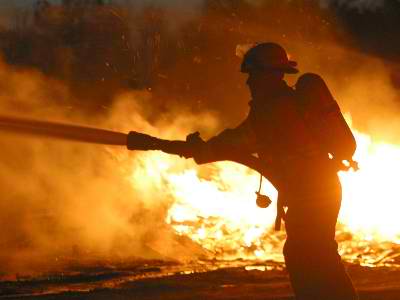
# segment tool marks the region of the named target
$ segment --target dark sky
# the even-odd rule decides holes
[[[356,7],[350,7],[336,4],[332,8],[340,21],[351,35],[355,38],[358,47],[365,51],[382,56],[388,59],[400,62],[400,0],[382,0],[377,2],[382,4],[376,8],[369,10],[365,9],[363,10]],[[372,1],[365,1],[368,2],[374,2]]]
[[[17,7],[24,7],[26,8],[33,7],[33,4],[37,1],[35,0],[10,0],[12,1],[6,0],[0,0],[0,10],[3,11],[9,11]],[[51,0],[48,2],[53,3],[58,3],[62,1],[60,0]]]
[[[400,62],[400,0],[319,0],[322,6],[334,12],[344,27],[354,38],[357,47],[364,51],[388,58],[387,59]],[[10,24],[15,13],[15,9],[19,7],[31,8],[36,0],[18,0],[8,1],[2,0],[0,3],[0,24],[6,26]],[[113,0],[116,2],[122,1],[126,3],[130,1],[135,4],[139,3],[147,3],[151,2],[169,6],[173,4],[181,6],[183,3],[197,9],[202,0],[134,0]],[[62,0],[50,0],[51,3],[58,3]],[[254,0],[246,0],[250,2],[258,2]]]

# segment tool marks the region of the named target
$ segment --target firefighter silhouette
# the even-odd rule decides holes
[[[230,160],[242,163],[259,171],[272,182],[279,192],[276,228],[280,228],[281,219],[284,220],[287,237],[283,252],[292,287],[297,300],[352,300],[358,298],[337,251],[338,246],[335,240],[335,228],[341,203],[341,186],[336,172],[351,166],[356,168],[356,163],[351,160],[356,148],[355,140],[342,115],[340,109],[322,78],[315,74],[305,74],[300,77],[295,88],[289,87],[284,80],[284,74],[298,74],[296,62],[289,60],[285,51],[280,45],[273,43],[261,43],[250,49],[244,56],[240,71],[248,74],[247,84],[252,97],[248,116],[238,127],[224,131],[207,141],[203,141],[197,133],[189,135],[186,141],[166,141],[133,132],[128,135],[128,149],[137,149],[138,144],[143,145],[142,150],[156,149],[193,158],[200,164],[223,160]],[[347,167],[342,162],[347,161]]]

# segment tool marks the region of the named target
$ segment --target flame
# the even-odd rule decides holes
[[[359,152],[358,150],[354,158],[359,161],[360,170],[357,172],[340,173],[341,180],[343,187],[343,204],[341,212],[340,221],[348,227],[352,232],[361,236],[366,239],[385,240],[389,240],[400,244],[400,223],[398,220],[400,189],[397,181],[400,174],[400,147],[382,142],[374,142],[369,135],[359,133],[356,134]]]
[[[140,179],[144,183],[143,192],[151,185],[156,185],[172,200],[166,220],[179,235],[187,236],[207,250],[217,259],[235,259],[240,258],[283,262],[282,247],[285,236],[285,232],[275,232],[272,228],[276,213],[275,204],[278,193],[269,182],[265,180],[261,191],[273,200],[273,204],[267,209],[258,208],[255,201],[259,180],[258,173],[238,164],[227,162],[221,162],[199,167],[194,162],[158,152],[149,152],[137,157],[142,167],[133,172],[132,179],[136,181]],[[368,135],[354,130],[358,146],[355,158],[359,163],[360,170],[340,173],[343,190],[343,198],[337,235],[341,245],[340,252],[345,259],[367,265],[393,262],[393,245],[400,244],[400,222],[397,217],[400,207],[400,189],[397,183],[400,167],[400,146],[375,141]]]

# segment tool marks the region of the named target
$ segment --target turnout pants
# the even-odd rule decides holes
[[[287,235],[287,239],[284,246],[284,256],[292,287],[297,300],[354,300],[359,299],[357,295],[351,281],[346,272],[337,250],[338,246],[335,240],[335,229],[338,215],[341,203],[341,194],[340,183],[338,183],[337,191],[324,196],[313,199],[305,199],[299,203],[290,203],[285,217],[285,224]]]

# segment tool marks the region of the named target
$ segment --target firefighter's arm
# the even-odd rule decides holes
[[[133,131],[128,134],[127,141],[127,146],[129,150],[160,150],[167,153],[183,156],[186,158],[194,158],[197,164],[201,164],[226,160],[230,160],[234,157],[249,155],[256,152],[255,139],[251,126],[249,117],[237,127],[232,129],[226,129],[216,136],[207,141],[202,140],[198,132],[188,135],[185,141],[171,140],[160,139],[149,135]]]
[[[235,129],[229,129],[223,131],[217,136],[207,141],[202,140],[198,132],[188,135],[187,141],[191,146],[193,157],[197,164],[203,164],[221,161],[232,161],[246,166],[261,173],[266,177],[274,184],[276,183],[276,176],[272,174],[270,168],[261,160],[253,155],[254,148],[252,148],[252,141],[248,141],[244,140],[244,142],[248,142],[251,144],[239,144],[235,138],[237,138]],[[233,142],[229,141],[233,138]]]
[[[193,133],[187,136],[186,141],[174,140],[167,140],[161,139],[145,134],[133,131],[130,132],[127,137],[127,148],[130,150],[141,150],[143,151],[158,150],[171,154],[182,156],[186,158],[194,158],[197,164],[201,164],[226,160],[232,160],[232,157],[236,157],[240,155],[244,155],[246,146],[242,144],[239,138],[238,133],[235,129],[228,129],[206,142],[200,136],[198,132]]]
[[[244,152],[244,148],[240,148],[238,143],[233,143],[226,142],[233,138],[231,135],[235,132],[230,130],[224,131],[219,135],[207,141],[202,140],[198,131],[187,136],[186,141],[173,141],[160,139],[149,135],[133,131],[128,134],[127,141],[127,146],[129,150],[160,150],[167,153],[182,156],[186,158],[193,158],[199,164],[203,164],[220,161],[232,161],[246,166],[261,173],[270,179],[275,177],[270,172],[268,167],[259,159],[250,152]]]
[[[255,145],[255,139],[248,120],[245,120],[244,122],[234,129],[226,129],[224,130],[216,136],[204,142],[197,133],[188,136],[187,140],[189,144],[193,145],[194,152],[193,153],[193,157],[198,164],[202,164],[219,161],[228,160],[234,160],[234,158],[249,156],[253,153],[257,152]]]

